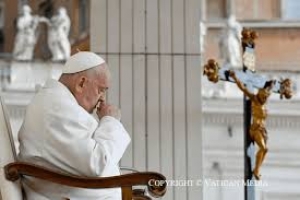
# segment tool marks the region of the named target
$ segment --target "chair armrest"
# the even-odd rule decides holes
[[[133,195],[133,200],[150,200],[152,199],[148,196],[147,195],[145,190],[143,189],[135,189],[134,188],[133,193],[132,197]]]
[[[155,197],[160,197],[164,195],[166,191],[166,178],[162,175],[158,173],[154,172],[142,172],[109,177],[98,177],[94,178],[88,177],[77,176],[65,174],[58,172],[36,165],[24,162],[14,162],[5,166],[5,175],[7,180],[14,181],[18,180],[23,175],[35,177],[55,183],[68,186],[74,187],[95,189],[104,188],[113,188],[117,187],[126,188],[139,185],[146,185],[150,194]],[[158,185],[149,184],[152,180],[161,180],[162,185]]]

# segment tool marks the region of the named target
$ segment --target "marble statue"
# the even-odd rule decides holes
[[[70,29],[70,19],[65,8],[61,7],[58,10],[57,14],[53,16],[50,20],[47,21],[48,27],[48,45],[50,50],[52,54],[52,61],[63,61],[70,57],[71,50],[71,46],[68,38]]]
[[[241,35],[242,27],[239,22],[237,22],[235,17],[236,16],[232,15],[228,18],[227,22],[226,27],[223,34],[222,33],[221,39],[219,44],[220,46],[220,53],[225,65],[229,65],[230,68],[242,68],[242,56],[240,47],[241,45]]]
[[[37,38],[36,30],[39,23],[43,22],[47,23],[48,27],[48,33],[47,42],[52,55],[52,61],[63,61],[70,57],[71,50],[71,46],[68,38],[71,24],[70,19],[65,8],[61,7],[58,10],[57,14],[50,19],[46,18],[47,17],[33,16],[31,13],[31,8],[27,5],[22,6],[22,15],[18,18],[17,25],[17,34],[15,40],[14,48],[13,52],[13,56],[15,60],[24,61],[29,61],[33,59],[33,54]]]
[[[13,54],[14,59],[16,60],[25,61],[29,61],[33,59],[33,53],[35,45],[37,40],[36,35],[36,29],[39,23],[40,18],[37,16],[33,16],[31,13],[31,9],[28,5],[24,5],[22,8],[22,15],[18,18],[17,23],[17,34],[15,40]]]

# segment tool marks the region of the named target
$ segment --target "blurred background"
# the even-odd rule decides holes
[[[89,50],[90,46],[89,38],[90,34],[90,0],[44,0],[40,1],[26,0],[0,0],[0,81],[1,97],[9,109],[13,132],[16,138],[24,116],[26,107],[36,92],[45,82],[49,78],[58,78],[61,73],[61,68],[65,59],[54,61],[50,60],[53,56],[49,46],[49,39],[50,27],[46,23],[38,22],[33,29],[34,19],[38,20],[43,17],[50,21],[53,17],[57,15],[59,8],[64,7],[67,12],[67,20],[70,20],[71,26],[67,33],[67,39],[70,44],[69,47],[72,54],[79,50]],[[34,40],[32,47],[32,56],[24,59],[19,59],[14,53],[17,48],[26,51],[25,47],[30,45],[30,37],[26,37],[30,32],[31,30],[33,34],[31,39]],[[28,5],[30,10],[26,15],[24,9],[24,5]],[[17,43],[17,36],[18,32],[23,34]],[[60,36],[55,36],[59,40],[63,40]],[[22,43],[18,48],[18,43]],[[54,29],[58,29],[53,25]],[[24,20],[19,20],[23,17]]]
[[[17,34],[23,23],[18,23],[24,14],[23,5],[28,5],[31,9],[30,16],[35,17],[44,17],[50,20],[57,12],[60,7],[66,8],[71,24],[70,31],[68,35],[72,54],[78,50],[75,49],[85,50],[89,50],[90,22],[90,0],[61,1],[57,0],[0,0],[0,80],[1,96],[7,105],[10,112],[13,132],[17,133],[22,122],[26,107],[39,87],[43,85],[48,78],[58,78],[61,73],[61,68],[63,64],[63,59],[59,62],[51,62],[52,55],[47,40],[49,32],[49,28],[46,23],[38,23],[36,28],[32,29],[34,41],[33,52],[32,58],[25,60],[20,60],[16,58],[13,52],[17,45]],[[27,40],[25,36],[19,40]],[[28,20],[28,23],[33,23],[33,21]],[[24,46],[29,46],[25,41]]]
[[[65,7],[71,23],[68,37],[70,44],[71,54],[79,50],[91,50],[106,58],[112,72],[113,83],[108,95],[108,101],[121,107],[124,125],[131,135],[133,141],[122,160],[121,165],[139,170],[159,171],[171,180],[204,180],[238,180],[242,180],[244,175],[243,152],[243,107],[242,94],[234,84],[224,83],[213,84],[202,76],[202,67],[210,57],[216,59],[222,67],[226,62],[225,53],[223,49],[229,29],[230,19],[234,19],[231,29],[250,28],[258,32],[259,36],[256,43],[256,72],[268,78],[290,78],[293,82],[294,97],[290,100],[280,100],[278,94],[272,94],[267,106],[269,115],[267,122],[269,152],[261,170],[263,183],[268,185],[255,187],[255,196],[257,200],[299,200],[300,172],[300,137],[299,133],[300,123],[300,49],[300,13],[300,1],[295,0],[72,0],[0,0],[0,82],[1,96],[9,111],[12,129],[17,143],[17,133],[24,118],[26,107],[35,94],[48,78],[56,79],[60,76],[64,61],[51,61],[51,51],[47,43],[49,27],[44,23],[40,23],[35,30],[36,42],[32,59],[24,61],[17,60],[13,54],[17,32],[17,23],[22,14],[22,6],[30,5],[32,15],[45,17],[51,20],[60,6]],[[204,199],[215,200],[244,199],[244,186],[214,186],[208,183],[202,186],[184,187],[168,187],[168,191],[163,199],[190,200]]]
[[[228,31],[242,27],[254,30],[258,33],[255,49],[256,61],[256,72],[270,79],[277,79],[290,78],[293,82],[294,97],[289,100],[280,100],[278,93],[272,95],[267,105],[268,113],[267,123],[268,137],[268,153],[261,169],[262,182],[269,185],[255,187],[255,199],[262,200],[299,199],[300,173],[299,151],[300,103],[299,87],[300,57],[300,18],[299,13],[300,1],[293,0],[201,0],[201,20],[204,25],[201,32],[203,37],[202,67],[210,57],[217,60],[221,66],[227,63],[222,47]],[[208,179],[242,179],[244,171],[243,154],[243,105],[242,94],[235,84],[219,82],[215,84],[207,81],[206,77],[202,78],[202,103],[203,123],[202,130],[204,155],[203,159],[204,167],[204,177]],[[243,199],[244,195],[243,187],[218,187],[204,186],[204,199],[226,200],[231,199]],[[232,26],[228,26],[231,15],[235,17],[236,21]]]
[[[76,52],[76,49],[85,50],[89,49],[90,21],[90,0],[1,0],[1,10],[0,14],[1,18],[0,24],[1,28],[1,52],[10,54],[13,51],[15,38],[17,31],[17,20],[22,14],[22,9],[23,5],[29,5],[32,10],[32,15],[41,16],[48,18],[50,18],[55,15],[59,7],[65,7],[70,18],[72,24],[69,36],[70,43],[72,44],[72,48],[73,52]],[[47,29],[46,24],[40,23],[37,29],[36,38],[38,39],[37,44],[35,50],[34,58],[39,59],[48,60],[51,56],[49,48],[45,43],[47,42]]]

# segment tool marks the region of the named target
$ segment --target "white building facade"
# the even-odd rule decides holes
[[[204,199],[216,200],[239,199],[244,199],[244,188],[243,184],[244,174],[244,152],[243,109],[243,102],[242,93],[237,89],[235,83],[222,88],[222,96],[216,97],[208,97],[207,94],[221,94],[218,92],[206,91],[209,90],[220,90],[217,84],[209,83],[203,80],[203,109],[203,124],[202,129],[204,158],[203,156],[204,168],[203,172],[205,181],[204,188]],[[279,100],[279,94],[273,94],[267,105],[268,115],[266,127],[268,132],[268,153],[261,169],[262,181],[255,181],[255,196],[256,200],[294,200],[299,199],[300,195],[299,189],[300,185],[300,136],[299,132],[300,124],[300,104],[299,91],[295,90],[294,97],[290,100]],[[299,78],[295,72],[294,74],[284,74],[288,77],[294,77],[294,84],[299,84]],[[217,180],[222,180],[219,184]],[[206,83],[209,87],[205,88]]]

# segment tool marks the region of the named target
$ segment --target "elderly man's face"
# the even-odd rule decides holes
[[[110,83],[110,78],[108,70],[106,72],[96,73],[93,75],[87,78],[85,85],[82,89],[82,92],[79,100],[81,105],[84,109],[90,113],[92,113],[94,109],[98,106],[101,106],[101,103],[105,103],[106,95],[106,93],[109,87]]]

